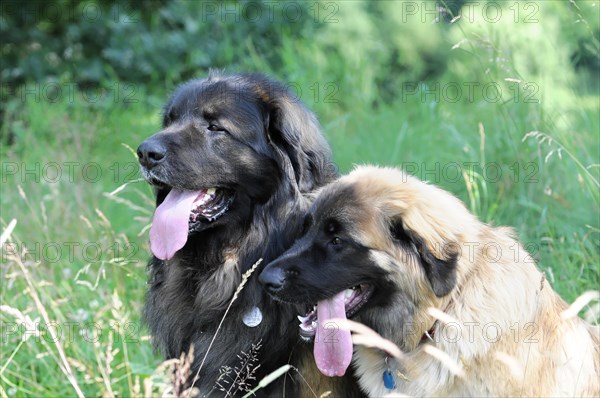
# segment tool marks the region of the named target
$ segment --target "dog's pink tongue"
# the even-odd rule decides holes
[[[317,366],[323,374],[330,377],[337,376],[343,376],[351,362],[352,354],[352,341],[350,331],[339,328],[329,320],[336,318],[346,319],[345,304],[344,305],[345,292],[341,292],[331,299],[318,302],[317,307],[318,325],[315,338],[314,349],[314,355]]]
[[[179,191],[172,189],[161,204],[156,208],[150,232],[150,247],[153,254],[160,259],[165,260],[171,259],[177,251],[183,247],[187,240],[189,227],[188,226],[190,214],[194,200],[195,200],[201,192],[185,191]]]

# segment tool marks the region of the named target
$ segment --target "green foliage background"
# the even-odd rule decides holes
[[[598,1],[454,2],[389,1],[233,2],[191,1],[109,2],[31,0],[27,2],[5,1],[0,7],[2,188],[0,218],[3,232],[13,218],[18,222],[2,249],[0,396],[74,396],[76,383],[86,395],[133,396],[168,391],[144,327],[139,322],[145,287],[145,262],[148,256],[147,233],[153,210],[151,190],[140,179],[133,149],[160,127],[160,109],[168,94],[185,79],[205,76],[210,68],[263,72],[285,81],[319,116],[342,173],[356,164],[373,163],[402,167],[457,194],[484,222],[513,226],[555,289],[570,303],[586,290],[598,290],[600,279],[599,201],[600,111],[599,7]],[[598,319],[597,300],[580,313],[592,320]],[[61,326],[62,335],[55,340],[46,326],[50,320]],[[67,323],[73,323],[73,333],[67,334]]]

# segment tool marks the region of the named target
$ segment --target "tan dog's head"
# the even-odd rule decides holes
[[[398,334],[398,330],[390,330],[423,319],[424,308],[437,303],[452,291],[460,277],[459,263],[460,249],[466,237],[475,236],[479,223],[459,200],[446,191],[418,180],[396,169],[363,166],[321,189],[305,221],[305,234],[287,252],[266,267],[260,275],[260,280],[272,296],[283,301],[310,305],[328,303],[334,308],[335,300],[343,301],[346,314],[334,314],[353,318],[374,328],[383,335]],[[309,338],[316,332],[316,310],[301,319],[301,335]]]

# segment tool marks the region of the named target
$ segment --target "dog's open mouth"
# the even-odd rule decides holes
[[[340,328],[332,319],[345,319],[354,315],[367,303],[374,290],[372,285],[364,283],[340,292],[330,299],[319,301],[315,307],[303,316],[298,316],[300,323],[300,336],[305,340],[309,341],[314,338],[314,356],[317,367],[325,375],[331,377],[344,375],[351,361],[353,349],[350,331]]]
[[[360,284],[348,289],[344,290],[344,297],[345,317],[349,318],[353,316],[365,305],[372,294],[373,290],[372,286],[368,284]],[[313,340],[318,326],[317,305],[314,305],[304,316],[298,315],[299,323],[299,334],[303,340],[309,342]]]
[[[211,223],[224,215],[228,210],[234,198],[234,193],[226,189],[216,188],[205,188],[198,191],[183,191],[172,188],[161,204],[156,208],[150,232],[150,249],[157,258],[165,260],[171,259],[185,244],[190,233],[200,230],[207,224]]]
[[[212,222],[214,221],[226,213],[233,199],[233,195],[227,190],[216,188],[202,189],[192,203],[192,208],[190,212],[188,223],[189,223],[189,232],[193,232],[198,227],[200,223]]]

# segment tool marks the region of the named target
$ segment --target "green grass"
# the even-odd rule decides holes
[[[145,236],[139,234],[149,222],[152,210],[151,190],[144,183],[131,182],[118,198],[131,201],[136,207],[116,200],[107,194],[130,180],[139,179],[135,156],[123,144],[133,147],[158,126],[157,111],[141,104],[123,109],[120,104],[108,104],[106,109],[90,109],[83,103],[53,104],[30,102],[23,113],[24,130],[19,131],[19,142],[4,157],[4,165],[15,165],[19,172],[14,175],[3,174],[2,215],[3,230],[11,219],[18,219],[11,239],[14,246],[2,248],[2,304],[16,309],[35,320],[40,315],[18,265],[20,261],[29,272],[37,293],[51,320],[59,324],[59,338],[83,391],[88,395],[97,395],[111,387],[119,395],[131,395],[135,389],[135,378],[149,377],[159,362],[152,352],[146,333],[139,321],[145,286],[145,262],[149,253]],[[59,367],[52,336],[42,327],[43,335],[31,337],[19,346],[19,337],[33,329],[21,326],[12,336],[15,319],[4,311],[1,318],[8,344],[2,343],[0,378],[4,391],[29,396],[67,396],[75,393]],[[24,248],[28,248],[29,255],[20,255]],[[60,166],[62,174],[58,178],[56,165]],[[32,173],[23,175],[26,166]],[[39,321],[43,326],[47,322],[40,317]]]
[[[148,387],[156,394],[164,389],[164,380],[156,370],[162,359],[153,354],[147,331],[139,321],[146,285],[145,263],[148,256],[147,231],[153,208],[152,192],[139,178],[135,157],[131,150],[159,128],[159,108],[166,95],[161,89],[139,88],[138,103],[126,104],[107,101],[92,105],[82,100],[49,102],[27,100],[11,118],[16,143],[2,148],[2,185],[0,224],[2,232],[13,218],[18,222],[10,238],[13,246],[2,248],[1,295],[0,396],[75,396],[59,353],[63,349],[72,373],[86,396],[141,396]],[[597,82],[589,76],[580,76],[569,93],[558,92],[551,104],[532,103],[516,100],[505,92],[505,100],[493,103],[479,97],[472,101],[436,101],[417,92],[389,103],[372,103],[379,94],[374,86],[364,83],[368,62],[346,63],[336,58],[329,59],[308,44],[300,49],[283,43],[279,78],[299,83],[304,101],[317,112],[333,148],[336,163],[344,173],[355,164],[372,163],[402,167],[457,194],[484,222],[514,227],[555,289],[570,303],[586,290],[597,290],[600,283],[599,114]],[[484,73],[490,65],[484,49],[475,47],[453,55],[453,64],[470,63],[472,76],[464,76],[457,65],[431,84],[499,81],[515,75],[493,69],[492,76]],[[23,341],[24,325],[14,331],[18,318],[46,324],[41,307],[47,312],[48,319],[61,325],[60,349],[46,330]],[[249,48],[249,69],[274,72]],[[328,90],[334,90],[333,102],[324,101]],[[56,179],[54,164],[61,165],[62,175]],[[103,331],[96,340],[91,333],[94,329]],[[67,165],[70,161],[73,173],[72,180]]]

